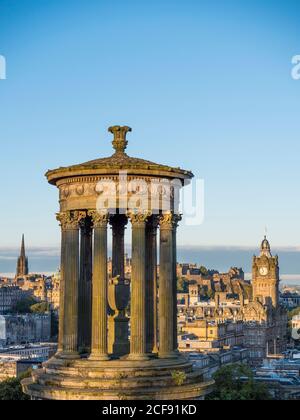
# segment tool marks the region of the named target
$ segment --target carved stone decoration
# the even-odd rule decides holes
[[[143,212],[127,212],[127,216],[131,221],[132,225],[144,225],[148,219],[152,214],[150,211],[145,211]]]
[[[117,154],[118,153],[124,154],[128,144],[128,142],[126,139],[126,135],[127,133],[132,131],[131,127],[125,126],[124,127],[118,126],[112,126],[114,127],[109,127],[108,131],[112,133],[114,135],[114,139],[112,143],[113,146]]]
[[[90,210],[92,211],[88,211],[88,216],[91,217],[94,228],[99,227],[106,227],[109,220],[109,213],[107,212],[99,212],[96,210]]]
[[[174,214],[173,219],[174,227],[177,228],[179,224],[180,221],[182,221],[182,215],[178,214]]]
[[[126,309],[129,303],[130,293],[130,285],[119,276],[118,276],[111,279],[108,284],[108,298],[109,306],[113,313],[109,318],[108,325],[108,329],[109,333],[108,338],[108,347],[110,352],[119,356],[128,354],[129,352],[130,344],[128,338],[128,319],[126,315]]]
[[[65,198],[68,198],[70,194],[70,189],[67,187],[63,189],[63,194]]]
[[[168,213],[163,213],[159,218],[159,224],[161,229],[166,229],[177,228],[179,223],[182,219],[182,216],[179,214],[175,214],[171,212],[166,212]]]
[[[82,195],[83,195],[85,190],[84,185],[79,185],[78,187],[77,185],[76,191],[77,195],[81,196]]]
[[[84,211],[69,211],[65,212],[57,213],[56,218],[60,223],[60,225],[63,230],[69,230],[78,229],[80,221],[86,217],[87,213]]]

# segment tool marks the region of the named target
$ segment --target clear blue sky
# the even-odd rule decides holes
[[[0,247],[19,245],[21,233],[26,233],[28,246],[53,246],[59,243],[59,231],[54,215],[58,208],[56,189],[48,185],[43,175],[47,169],[79,162],[111,154],[110,135],[105,131],[110,124],[128,124],[135,130],[129,137],[129,154],[193,170],[196,176],[206,179],[206,214],[204,224],[197,228],[181,228],[179,238],[180,245],[257,245],[267,224],[272,243],[277,246],[298,246],[300,237],[299,138],[300,82],[291,79],[292,57],[300,52],[300,1],[184,0],[125,1],[115,0],[0,0],[0,53],[7,59],[7,81],[0,80],[0,185],[1,195],[0,218]]]

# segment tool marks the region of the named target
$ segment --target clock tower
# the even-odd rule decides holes
[[[271,305],[275,308],[277,308],[279,304],[279,271],[278,256],[273,257],[271,252],[270,244],[266,236],[262,242],[260,256],[258,257],[254,256],[253,260],[252,277],[253,293],[253,297],[254,301],[259,300],[263,304],[267,305]]]

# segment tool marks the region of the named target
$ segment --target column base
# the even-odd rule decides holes
[[[149,360],[149,356],[146,354],[129,354],[127,358],[126,359],[126,360],[133,361],[145,361]]]
[[[67,352],[63,351],[61,352],[56,354],[56,357],[62,359],[71,359],[71,360],[75,359],[79,359],[81,358],[79,353],[77,352]]]
[[[106,361],[110,360],[110,358],[108,354],[102,354],[92,353],[88,358],[88,360],[93,361]]]

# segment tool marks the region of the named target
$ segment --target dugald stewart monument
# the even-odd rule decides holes
[[[185,357],[178,352],[177,333],[176,258],[176,230],[181,218],[178,206],[179,191],[193,176],[192,172],[131,157],[126,154],[128,127],[113,126],[108,129],[113,135],[114,154],[108,158],[102,158],[81,164],[49,171],[46,175],[49,182],[59,189],[60,212],[56,215],[61,227],[61,286],[59,320],[59,340],[57,354],[43,365],[42,369],[33,372],[32,377],[23,381],[23,390],[34,400],[165,400],[203,399],[211,390],[212,382],[207,382]],[[127,223],[131,224],[132,269],[131,284],[124,277],[124,236]],[[110,225],[112,233],[112,278],[108,279],[108,229]],[[157,270],[159,254],[159,275]]]

